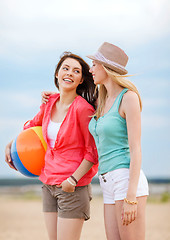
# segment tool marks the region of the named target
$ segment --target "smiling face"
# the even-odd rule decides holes
[[[93,79],[95,84],[103,84],[108,77],[108,76],[102,65],[95,61],[92,62],[92,67],[90,69],[90,73],[92,73]]]
[[[80,83],[81,84],[83,82],[82,75],[82,67],[78,61],[72,58],[66,58],[62,63],[56,76],[58,78],[58,82],[60,90],[62,89],[69,90],[76,89]]]

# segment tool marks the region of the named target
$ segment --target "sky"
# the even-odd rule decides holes
[[[8,142],[16,137],[22,130],[23,125],[27,120],[32,118],[39,111],[39,107],[41,103],[41,91],[48,90],[56,91],[53,81],[54,71],[60,56],[65,51],[70,51],[81,56],[91,65],[91,61],[85,56],[95,53],[102,43],[106,41],[114,44],[122,48],[130,58],[127,67],[128,72],[133,75],[130,79],[137,87],[141,95],[143,101],[142,122],[142,167],[147,177],[170,177],[170,96],[169,94],[170,84],[170,0],[121,0],[117,1],[111,0],[85,0],[87,1],[69,0],[62,1],[54,0],[0,0],[0,95],[1,99],[0,108],[0,178],[5,177],[22,177],[22,175],[9,168],[5,162],[5,147]]]

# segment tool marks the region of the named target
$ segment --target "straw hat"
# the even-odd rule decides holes
[[[107,42],[104,42],[100,47],[95,55],[88,55],[87,57],[98,62],[106,67],[107,67],[116,72],[122,75],[127,74],[128,72],[125,68],[126,65],[128,61],[128,57],[123,50],[116,46]]]

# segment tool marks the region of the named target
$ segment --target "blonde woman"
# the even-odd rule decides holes
[[[94,83],[99,86],[98,107],[95,114],[89,124],[89,129],[95,140],[99,157],[99,178],[101,187],[103,192],[104,204],[104,215],[106,235],[108,240],[145,240],[145,209],[148,192],[148,184],[145,176],[141,168],[141,115],[142,105],[140,96],[135,86],[125,78],[127,73],[125,67],[129,58],[122,49],[112,44],[104,42],[96,54],[88,57],[93,60],[93,64],[90,70],[93,76]]]

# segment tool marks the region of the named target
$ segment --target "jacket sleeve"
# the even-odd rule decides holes
[[[42,126],[42,123],[44,115],[45,107],[47,105],[43,104],[40,106],[40,110],[35,116],[32,120],[29,120],[25,123],[23,128],[24,130],[29,128],[32,127],[38,126]]]
[[[98,163],[98,155],[97,150],[94,139],[90,132],[89,131],[88,126],[92,116],[94,114],[94,110],[92,106],[90,104],[88,107],[80,108],[78,112],[80,113],[78,114],[80,127],[82,133],[84,138],[85,146],[84,155],[84,159],[85,159],[96,164]]]

